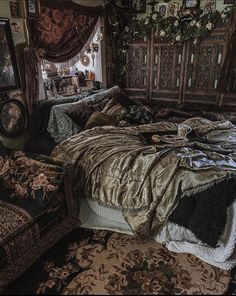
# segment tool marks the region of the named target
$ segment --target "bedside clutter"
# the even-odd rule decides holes
[[[27,155],[20,151],[11,151],[7,149],[0,142],[0,293],[3,293],[5,287],[28,268],[46,251],[51,247],[66,234],[76,227],[77,206],[73,195],[71,175],[69,166],[64,166],[59,162],[47,157],[39,155]]]

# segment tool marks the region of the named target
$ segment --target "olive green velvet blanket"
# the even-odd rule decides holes
[[[212,187],[224,180],[231,180],[235,183],[233,178],[236,174],[236,127],[229,121],[212,122],[201,118],[192,118],[184,122],[192,127],[192,132],[189,136],[189,141],[184,144],[169,144],[165,143],[155,144],[147,143],[143,137],[143,133],[152,132],[159,134],[172,133],[177,134],[178,127],[176,123],[166,122],[161,122],[153,124],[125,128],[103,127],[91,129],[74,136],[57,146],[52,153],[52,156],[73,164],[77,186],[86,196],[95,200],[101,204],[109,207],[122,209],[124,217],[135,233],[145,238],[149,238],[155,235],[168,219],[183,198],[190,197]],[[219,209],[221,204],[216,205]]]

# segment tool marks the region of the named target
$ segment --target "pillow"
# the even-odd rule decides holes
[[[51,200],[54,195],[59,189],[62,183],[64,175],[64,170],[61,166],[57,166],[49,163],[39,161],[26,156],[22,151],[18,151],[13,153],[9,156],[5,156],[0,163],[0,177],[4,187],[12,191],[11,197],[19,199],[31,200],[36,203],[40,207],[46,207]]]
[[[83,129],[84,129],[87,121],[93,112],[102,110],[109,99],[107,99],[99,103],[85,102],[78,102],[78,104],[77,105],[73,105],[71,108],[66,111],[66,113],[77,125]]]
[[[102,111],[104,113],[106,113],[113,107],[118,103],[116,99],[113,97],[113,99],[112,97],[104,107]]]
[[[126,120],[132,124],[145,124],[152,123],[154,120],[153,114],[151,110],[146,106],[130,105],[127,110]]]
[[[94,127],[101,126],[112,125],[112,126],[116,125],[116,118],[114,118],[102,112],[96,111],[98,112],[94,112],[90,117],[87,123],[86,124],[85,129],[90,129]]]
[[[103,113],[105,113],[115,119],[117,123],[123,119],[127,112],[125,108],[123,107],[118,103],[119,104],[114,105],[111,109],[106,112],[103,111]]]

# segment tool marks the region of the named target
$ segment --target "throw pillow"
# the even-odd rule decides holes
[[[152,123],[154,120],[153,115],[151,110],[146,106],[130,105],[128,108],[127,113],[126,120],[132,124],[145,124]]]
[[[11,190],[12,194],[11,196],[15,198],[31,200],[36,203],[40,207],[46,207],[51,200],[54,195],[59,189],[62,183],[64,174],[64,170],[61,166],[53,165],[53,164],[36,160],[27,156],[22,151],[15,151],[11,155],[4,157],[3,161],[4,162],[0,161],[0,177],[5,188]]]
[[[102,112],[96,111],[98,112],[94,112],[90,117],[87,123],[86,124],[85,129],[90,129],[94,127],[103,126],[112,125],[113,127],[116,123],[116,118],[110,116]]]
[[[86,123],[93,112],[98,111],[102,111],[102,110],[107,102],[108,102],[108,99],[105,100],[99,103],[83,102],[78,102],[78,104],[73,106],[69,109],[68,109],[66,113],[77,125],[83,129],[85,128]]]

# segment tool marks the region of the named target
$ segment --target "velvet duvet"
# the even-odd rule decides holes
[[[227,218],[227,209],[235,201],[236,181],[236,127],[229,121],[212,122],[201,118],[193,118],[183,122],[191,127],[192,131],[184,143],[171,143],[161,142],[154,145],[146,135],[154,134],[159,135],[171,134],[175,135],[178,131],[178,125],[170,122],[161,122],[153,124],[122,128],[110,127],[94,128],[74,136],[63,142],[54,149],[52,156],[73,164],[77,189],[88,197],[97,201],[102,205],[118,209],[122,209],[124,217],[132,229],[134,233],[145,239],[149,239],[157,234],[166,222],[170,221],[190,229],[203,243],[212,247],[217,246],[218,240],[223,233]]]

